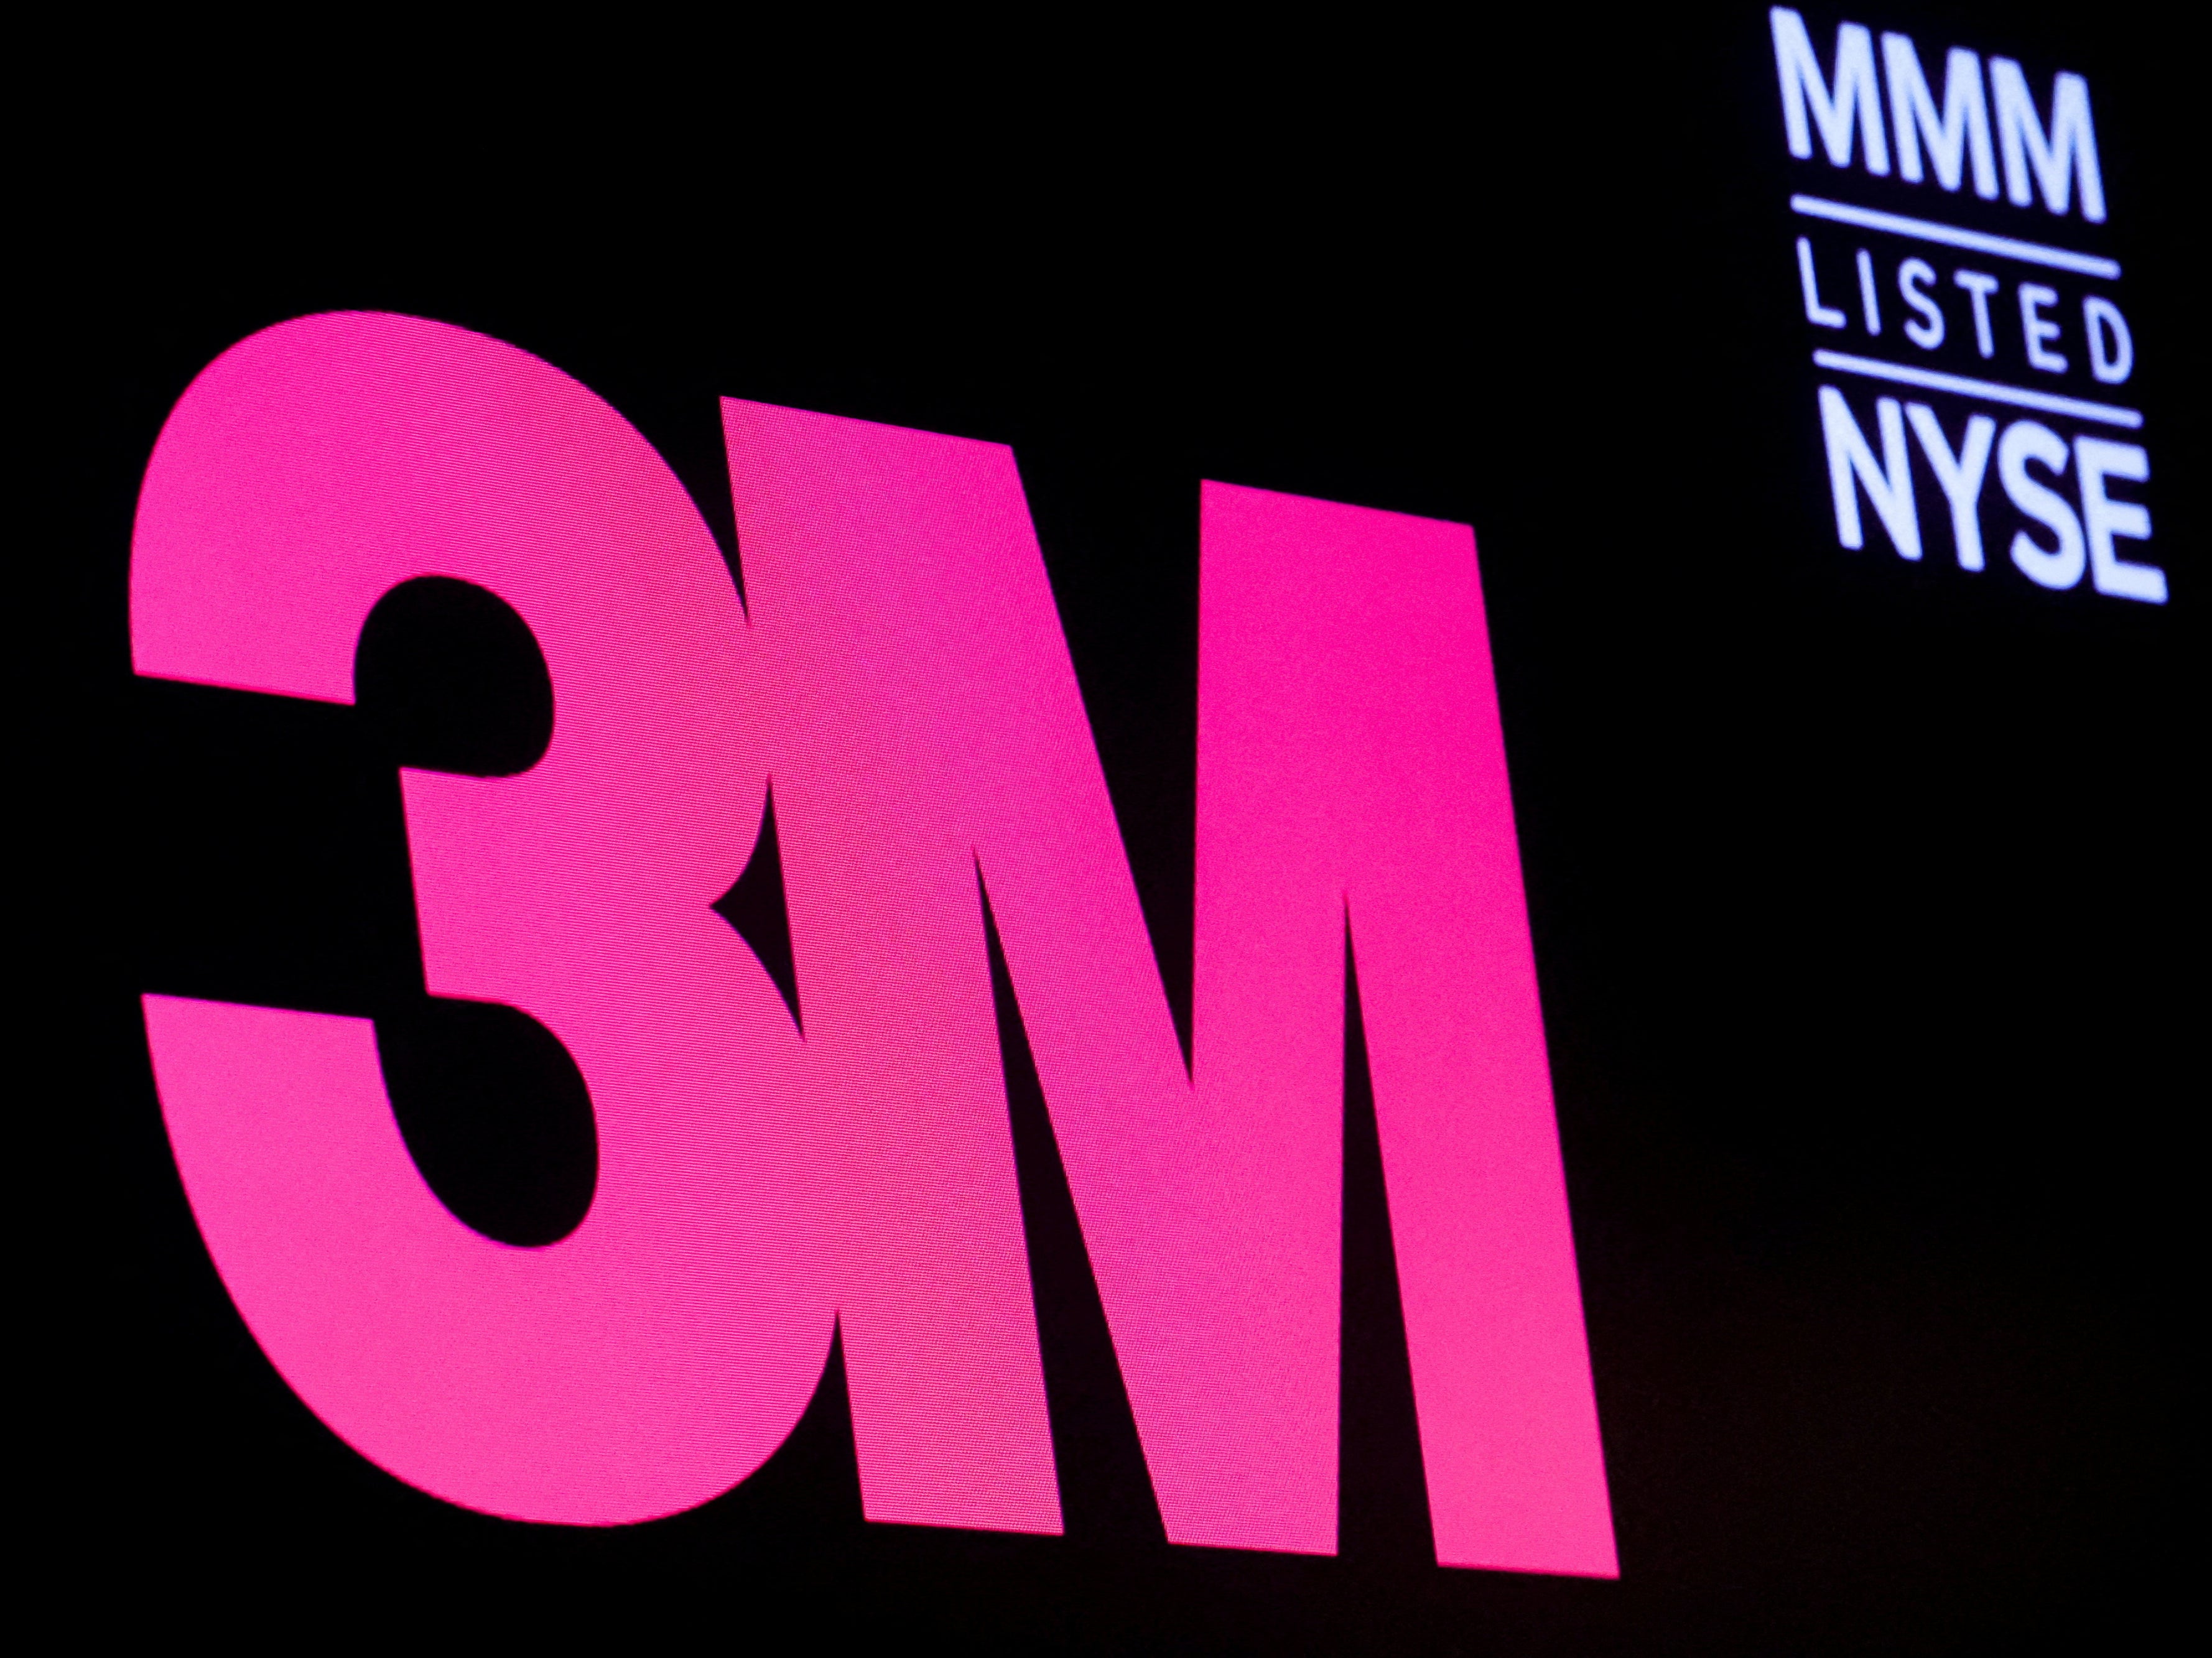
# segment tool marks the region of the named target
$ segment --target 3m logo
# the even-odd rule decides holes
[[[986,894],[1024,1021],[1168,1536],[1176,1542],[1326,1553],[1335,1548],[1344,927],[1354,940],[1437,1555],[1447,1564],[1612,1576],[1615,1557],[1474,550],[1467,527],[1211,483],[1203,491],[1194,1060],[1184,1066],[1011,452],[998,446],[736,401],[723,407],[746,601],[686,493],[645,439],[584,386],[514,347],[438,324],[373,313],[306,318],[250,337],[210,366],[177,405],[149,464],[133,546],[131,625],[140,674],[349,703],[363,626],[400,584],[434,576],[489,589],[528,624],[554,690],[550,738],[499,775],[402,774],[428,991],[522,1010],[559,1038],[588,1084],[599,1165],[581,1222],[538,1248],[495,1242],[456,1218],[418,1172],[392,1114],[370,1020],[170,997],[145,998],[155,1078],[184,1186],[222,1278],[271,1361],[332,1430],[396,1476],[457,1503],[532,1521],[621,1524],[694,1506],[747,1477],[790,1432],[842,1328],[866,1512],[879,1521],[1052,1533],[1060,1517],[986,950]],[[715,908],[752,854],[772,798],[792,945],[793,999]]]

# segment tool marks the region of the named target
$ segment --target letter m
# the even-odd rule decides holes
[[[1890,166],[1886,134],[1882,124],[1871,35],[1864,26],[1844,22],[1838,28],[1832,93],[1822,73],[1802,15],[1793,9],[1778,6],[1770,9],[1771,29],[1783,101],[1786,137],[1791,155],[1808,160],[1813,154],[1811,127],[1818,125],[1829,161],[1838,168],[1850,166],[1854,126],[1863,127],[1866,167],[1872,174],[1887,175]]]
[[[1611,1576],[1618,1570],[1475,547],[1466,526],[1207,483],[1201,492],[1194,1057],[1186,1068],[1011,451],[1001,446],[734,401],[723,407],[751,625],[775,665],[788,713],[774,783],[803,1005],[845,994],[902,1011],[925,1035],[879,1058],[888,1122],[904,1093],[980,1071],[927,1031],[990,1030],[981,902],[995,920],[1168,1537],[1181,1543],[1329,1553],[1336,1547],[1346,927],[1356,957],[1437,1558],[1449,1564]],[[854,1352],[856,1422],[867,1417],[868,1357]],[[842,962],[842,981],[810,985],[810,960]]]
[[[2079,177],[2082,217],[2092,222],[2104,222],[2106,214],[2087,85],[2080,75],[2062,72],[2054,77],[2050,130],[2046,137],[2021,64],[2012,59],[1994,57],[1990,63],[2001,152],[2004,161],[2008,200],[2022,207],[2032,203],[2031,170],[2049,211],[2063,216],[2069,210],[2072,182]]]

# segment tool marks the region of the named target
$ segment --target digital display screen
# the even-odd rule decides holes
[[[573,1632],[635,1617],[741,1642],[959,1641],[1022,1649],[1455,1652],[1982,1650],[2138,1638],[2169,1612],[2180,1503],[2179,1286],[2186,721],[2179,673],[2200,519],[2166,368],[2187,316],[2171,42],[2118,15],[1738,6],[1698,15],[1513,16],[1265,74],[1182,136],[1061,151],[924,123],[866,168],[750,143],[735,173],[656,161],[653,189],[569,161],[582,118],[531,115],[534,159],[462,178],[429,134],[386,145],[303,113],[304,152],[209,113],[126,185],[83,284],[73,576],[51,653],[88,821],[63,1011],[92,1067],[108,1274],[72,1404],[100,1472],[66,1548],[201,1618],[259,1618],[295,1595],[356,1617]]]

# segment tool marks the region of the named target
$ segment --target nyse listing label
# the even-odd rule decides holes
[[[1818,374],[1817,412],[1838,543],[1852,550],[1883,543],[1908,562],[1951,556],[1966,573],[2010,568],[2039,586],[2164,604],[2169,593],[2142,490],[2152,474],[2142,413],[2130,391],[2138,362],[2117,260],[2084,247],[2109,215],[2088,82],[2063,70],[2040,92],[2014,59],[1952,45],[1938,58],[1910,36],[1844,21],[1822,51],[1797,10],[1776,6],[1769,15],[1786,142],[1807,187],[1791,196],[1796,281]],[[1879,210],[1866,201],[1868,178],[1894,179],[1927,192],[1912,213]],[[2008,216],[2001,233],[1986,228],[1991,210]]]

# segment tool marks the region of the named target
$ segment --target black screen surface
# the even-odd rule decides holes
[[[1340,58],[1229,55],[1060,109],[1041,84],[1002,121],[908,108],[896,133],[816,153],[829,112],[648,137],[597,102],[507,102],[425,126],[379,100],[172,111],[173,141],[86,161],[112,210],[87,248],[63,360],[79,398],[52,723],[93,810],[65,991],[93,1127],[78,1199],[100,1212],[65,1555],[197,1620],[392,1618],[426,1629],[656,1625],[714,1641],[962,1640],[1097,1650],[1987,1651],[2136,1638],[2182,1571],[2186,616],[2197,600],[2179,343],[2193,295],[2164,29],[2118,10],[1898,9],[1844,15],[1905,33],[1934,79],[1953,45],[2017,62],[2047,116],[2055,74],[2078,72],[2094,99],[2104,222],[1790,155],[1769,15],[1757,6],[1599,19],[1579,12],[1368,39]],[[1488,612],[1621,1574],[1616,1582],[1435,1565],[1364,1044],[1348,1006],[1339,1554],[1333,1558],[1171,1547],[1166,1541],[995,930],[999,1026],[1066,1534],[1060,1539],[872,1525],[862,1520],[841,1353],[783,1450],[726,1495],[635,1527],[579,1530],[499,1520],[448,1505],[350,1449],[262,1355],[202,1244],[167,1147],[138,999],[148,993],[373,1016],[410,1150],[440,1197],[486,1235],[526,1246],[564,1235],[588,1201],[596,1155],[580,1079],[542,1027],[424,997],[396,768],[502,774],[542,747],[544,665],[481,590],[395,593],[362,647],[355,708],[137,678],[130,671],[127,569],[139,479],[163,421],[193,376],[258,329],[331,310],[428,317],[520,346],[605,397],[659,449],[743,578],[715,400],[725,395],[1010,444],[1018,467],[1171,1009],[1191,1024],[1200,480],[1216,480],[1473,525]],[[1939,482],[1912,450],[1923,555],[1901,558],[1863,494],[1863,546],[1841,546],[1818,389],[1838,387],[1878,459],[1881,396],[1924,394],[1836,376],[1813,351],[1917,362],[1897,263],[1920,247],[1792,210],[1793,194],[2117,261],[2118,281],[2052,277],[2068,378],[1974,352],[1953,271],[1979,255],[1930,253],[1949,332],[1932,369],[2119,405],[2154,533],[2114,544],[2161,570],[2165,602],[2039,584],[2008,556],[2015,531],[2052,538],[2001,501],[1992,459],[1981,523],[1986,567],[1960,568]],[[774,823],[717,906],[776,975],[782,904]],[[2134,361],[2124,381],[2093,384],[2080,307],[2106,292],[2124,309]],[[1990,407],[2001,428],[2023,411],[1926,392],[1952,441]],[[1810,320],[1793,247],[1811,245],[1832,330]],[[1854,254],[1873,258],[1886,331],[1870,344]],[[2011,265],[1991,313],[2006,353],[2022,328]],[[1825,71],[1839,15],[1807,9]]]

